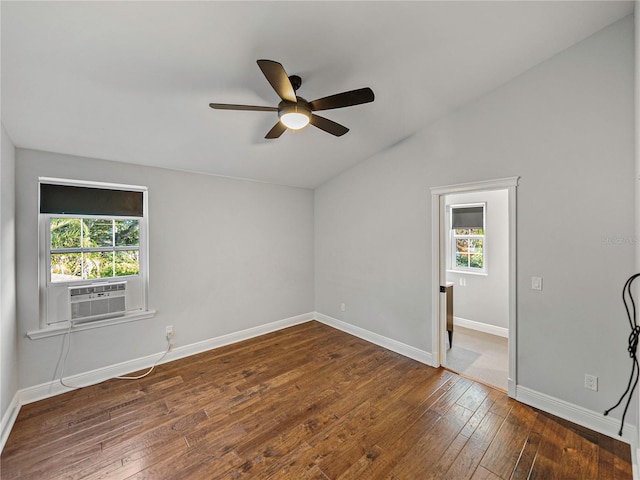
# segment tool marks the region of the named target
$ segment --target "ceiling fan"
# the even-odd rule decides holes
[[[341,136],[348,132],[348,128],[333,121],[314,114],[315,111],[326,110],[352,106],[374,101],[374,92],[368,87],[340,93],[314,100],[310,102],[295,94],[302,82],[301,78],[296,75],[288,76],[283,66],[276,61],[261,59],[257,63],[267,80],[281,99],[277,107],[212,103],[208,105],[214,109],[258,111],[273,111],[278,113],[279,120],[266,135],[265,139],[274,139],[280,137],[286,129],[298,130],[310,124],[335,136]]]

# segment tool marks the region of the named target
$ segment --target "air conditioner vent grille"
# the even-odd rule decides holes
[[[69,287],[69,300],[70,316],[71,322],[76,323],[96,320],[124,315],[126,311],[126,282],[118,282],[116,283],[106,283]]]

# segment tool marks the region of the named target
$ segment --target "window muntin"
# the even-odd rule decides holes
[[[49,232],[49,262],[50,267],[49,282],[54,283],[96,279],[107,279],[140,274],[140,223],[139,218],[114,217],[64,216],[48,216]]]

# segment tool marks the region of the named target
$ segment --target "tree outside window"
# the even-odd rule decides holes
[[[453,233],[455,249],[455,267],[461,268],[484,269],[483,249],[484,243],[484,229],[475,228],[469,229],[454,229]]]
[[[81,280],[107,278],[135,275],[139,274],[140,227],[138,219],[112,217],[108,218],[102,217],[51,217],[49,222],[50,230],[50,279],[51,283]]]

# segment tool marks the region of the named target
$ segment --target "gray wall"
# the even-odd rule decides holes
[[[478,192],[450,195],[445,196],[446,205],[486,202],[486,236],[485,241],[486,271],[484,275],[462,273],[453,271],[447,271],[446,276],[447,281],[454,283],[454,316],[488,325],[505,328],[509,327],[509,310],[508,283],[509,277],[508,190],[496,190],[494,191]],[[464,285],[460,284],[460,279],[464,279]],[[448,232],[448,216],[446,226]]]
[[[15,203],[14,195],[15,148],[2,125],[1,130],[0,175],[0,363],[0,419],[4,416],[18,388],[16,330],[16,301],[15,278]]]
[[[25,338],[25,333],[38,328],[38,228],[37,182],[39,176],[45,176],[148,186],[149,193],[150,267],[149,307],[158,311],[154,318],[75,333],[65,375],[85,372],[163,351],[165,346],[164,333],[166,325],[174,325],[174,344],[179,347],[313,311],[313,194],[311,190],[181,172],[29,150],[18,149],[16,165],[17,271],[18,300],[20,389],[54,380],[54,370],[60,351],[62,336],[33,340]]]
[[[626,278],[634,272],[635,254],[633,242],[614,239],[632,239],[634,228],[634,80],[633,19],[631,15],[526,72],[515,79],[316,189],[315,198],[316,311],[427,351],[431,349],[431,286],[431,187],[521,175],[518,191],[518,285],[517,378],[518,384],[594,411],[602,411],[615,402],[627,382],[630,366],[626,345],[629,329],[619,294]],[[599,376],[599,392],[583,389],[584,372]],[[544,291],[531,291],[530,276],[544,277]],[[347,304],[346,312],[340,312],[340,302]]]

